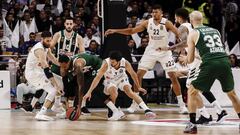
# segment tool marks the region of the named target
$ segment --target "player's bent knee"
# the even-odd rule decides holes
[[[57,91],[55,90],[50,90],[52,91],[48,91],[48,95],[47,95],[46,99],[52,102],[54,99],[57,93]]]

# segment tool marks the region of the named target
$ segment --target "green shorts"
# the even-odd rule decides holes
[[[213,84],[216,79],[219,80],[222,87],[222,90],[225,92],[229,92],[234,89],[234,81],[230,64],[229,60],[226,58],[222,58],[220,59],[210,60],[206,62],[203,62],[200,67],[200,71],[196,79],[191,83],[194,87],[195,88],[201,91],[209,92]]]
[[[54,64],[52,64],[51,67],[51,71],[56,74],[59,75],[60,75],[60,67]]]

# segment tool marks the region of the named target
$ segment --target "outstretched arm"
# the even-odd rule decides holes
[[[104,74],[107,70],[108,66],[106,62],[104,62],[102,66],[99,70],[96,76],[92,82],[92,83],[87,93],[83,98],[85,101],[86,99],[90,100],[92,91],[94,90],[103,76]]]
[[[133,28],[116,29],[109,29],[105,32],[105,36],[109,36],[108,35],[116,33],[126,35],[131,35],[135,33],[144,31],[147,27],[148,21],[147,19],[146,21],[144,21],[140,24]]]
[[[145,94],[146,94],[146,90],[141,87],[136,73],[133,69],[131,65],[127,60],[126,62],[126,69],[127,71],[130,75],[137,87],[137,89]]]

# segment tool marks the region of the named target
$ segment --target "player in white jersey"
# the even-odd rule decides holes
[[[182,40],[183,41],[176,45],[172,45],[171,49],[175,49],[177,48],[184,47],[187,51],[187,45],[186,43],[188,34],[193,30],[192,25],[188,22],[188,18],[189,14],[187,10],[183,8],[180,8],[175,11],[175,21],[180,24],[179,28],[180,36]],[[199,72],[199,67],[201,63],[201,59],[196,49],[196,54],[193,63],[189,64],[188,65],[189,69],[187,81],[186,84],[188,89],[193,80],[197,78],[196,77]],[[202,95],[213,105],[217,112],[218,117],[217,122],[221,122],[226,118],[227,114],[225,110],[221,107],[214,96],[211,92],[202,92]],[[197,107],[199,111],[201,116],[200,116],[199,120],[196,121],[197,124],[206,124],[213,120],[211,115],[209,115],[209,114],[203,104]]]
[[[127,77],[126,71],[129,73],[136,85],[139,92],[140,91],[145,92],[146,90],[142,88],[141,87],[138,80],[137,75],[133,69],[130,63],[122,57],[121,53],[117,51],[114,51],[110,53],[110,57],[104,60],[102,66],[99,70],[97,75],[94,79],[87,93],[84,97],[84,99],[90,99],[92,91],[93,91],[99,82],[103,75],[105,78],[104,83],[105,89],[104,87],[104,92],[105,94],[110,96],[110,100],[114,103],[115,103],[118,93],[117,90],[119,89],[118,88],[126,93],[128,97],[132,98],[138,105],[144,109],[146,117],[151,119],[156,117],[156,114],[151,111],[146,105],[141,98],[141,97],[132,91],[131,86],[128,80],[128,75]],[[111,117],[117,117],[119,116],[118,111],[110,107],[110,108],[113,112],[113,116]]]
[[[109,35],[110,34],[117,33],[127,35],[131,35],[135,33],[143,31],[144,31],[146,28],[149,34],[149,43],[141,59],[139,64],[137,73],[140,84],[141,86],[142,82],[142,79],[145,74],[148,70],[152,70],[156,63],[156,62],[160,62],[162,66],[169,76],[172,83],[173,88],[174,92],[177,97],[180,108],[179,112],[182,113],[187,113],[187,107],[186,109],[185,104],[183,101],[181,93],[181,88],[175,73],[176,69],[175,63],[170,50],[161,51],[157,51],[160,49],[158,48],[164,48],[168,47],[168,30],[172,31],[176,36],[178,40],[179,34],[179,33],[177,29],[170,21],[165,18],[162,17],[163,13],[161,6],[157,5],[153,5],[152,16],[154,17],[144,21],[135,27],[134,28],[118,29],[109,29],[105,32],[105,36]],[[135,107],[134,102],[128,110],[131,112],[135,112],[133,108],[137,108]],[[135,87],[134,91],[137,91],[136,87]]]
[[[52,120],[54,119],[50,117],[46,115],[45,115],[47,110],[50,106],[53,101],[56,94],[59,95],[63,93],[62,89],[56,81],[53,76],[53,75],[50,70],[49,67],[47,60],[51,60],[54,64],[59,65],[57,59],[55,58],[51,52],[50,48],[50,43],[52,39],[52,36],[50,32],[46,31],[43,31],[41,37],[42,35],[42,40],[35,45],[34,46],[30,51],[28,55],[26,63],[25,76],[28,82],[32,85],[37,89],[37,90],[42,89],[49,93],[48,94],[45,100],[45,102],[43,106],[40,111],[36,114],[35,118],[38,120],[42,120],[47,121]],[[56,101],[55,99],[55,105],[58,106],[60,105],[60,100]]]

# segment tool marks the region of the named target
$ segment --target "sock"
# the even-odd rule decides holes
[[[68,100],[68,107],[73,107],[74,105],[74,100]]]
[[[205,107],[203,107],[199,109],[200,114],[206,118],[210,118],[210,115],[207,111]]]
[[[238,113],[238,117],[240,118],[240,113]]]
[[[81,107],[82,108],[86,106],[86,101],[84,100],[82,100]]]
[[[42,114],[46,114],[47,108],[44,106],[43,105],[39,113]]]
[[[180,96],[177,96],[178,103],[180,107],[186,106],[185,105],[185,103],[183,101],[182,95],[178,95]]]
[[[190,120],[190,122],[194,124],[196,124],[196,113],[191,113],[189,114]]]
[[[212,104],[217,112],[217,114],[222,114],[220,113],[224,110],[222,108],[217,101],[214,101]]]
[[[38,100],[38,98],[34,97],[33,97],[31,101],[31,105],[33,109],[36,104]]]
[[[116,113],[118,110],[114,104],[112,104],[114,103],[110,101],[106,104],[108,108],[109,107],[113,112],[114,113]]]
[[[61,96],[55,96],[55,100],[54,105],[59,106],[61,105]]]
[[[139,102],[139,106],[145,111],[146,110],[150,110],[143,101],[140,103]]]

